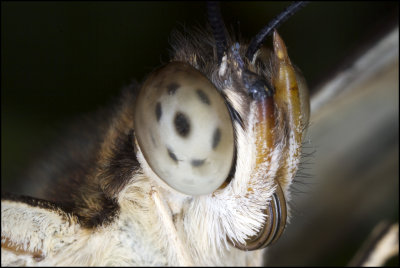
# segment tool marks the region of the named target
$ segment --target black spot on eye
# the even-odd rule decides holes
[[[196,92],[198,95],[202,103],[203,102],[205,104],[209,105],[211,104],[209,99],[207,95],[200,89],[197,89]]]
[[[169,95],[174,95],[176,91],[180,86],[178,83],[173,82],[171,83],[167,86],[168,91],[167,91]]]
[[[178,162],[178,160],[176,156],[172,151],[171,149],[167,148],[168,154],[170,158],[176,162]]]
[[[198,167],[204,164],[205,163],[205,159],[195,159],[191,160],[191,165],[194,167]]]
[[[158,123],[162,115],[162,110],[160,102],[157,102],[155,112],[157,121]]]
[[[184,137],[188,136],[188,135],[190,131],[190,123],[188,118],[187,117],[187,116],[180,112],[177,112],[175,116],[174,121],[175,128],[177,132],[180,136]]]
[[[215,149],[217,147],[220,142],[221,136],[221,132],[219,128],[216,128],[213,135],[212,142],[212,148]]]

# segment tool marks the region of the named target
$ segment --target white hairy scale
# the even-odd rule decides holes
[[[156,174],[169,185],[180,192],[191,195],[199,195],[211,193],[219,187],[227,178],[232,165],[234,148],[233,128],[228,109],[221,95],[212,83],[202,74],[187,64],[174,62],[160,69],[154,76],[147,79],[143,86],[137,101],[137,106],[135,116],[135,130],[139,145],[147,161]],[[178,115],[184,122],[183,136],[177,129],[176,119]]]

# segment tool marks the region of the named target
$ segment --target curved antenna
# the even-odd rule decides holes
[[[208,19],[210,23],[216,43],[217,52],[218,64],[220,64],[222,60],[223,55],[226,50],[227,44],[225,33],[225,26],[223,21],[222,18],[220,10],[219,2],[214,2],[208,1],[207,3],[207,7]]]
[[[256,35],[251,41],[246,53],[246,57],[251,61],[253,60],[253,57],[255,53],[260,47],[264,41],[272,32],[272,30],[278,27],[285,21],[308,3],[307,1],[299,1],[293,3],[289,6],[282,12],[276,17]]]

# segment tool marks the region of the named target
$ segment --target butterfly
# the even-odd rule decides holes
[[[289,46],[289,54],[291,50],[292,51],[291,49],[293,49],[294,45],[289,43],[288,42]],[[284,37],[286,37],[285,35]],[[301,66],[300,65],[300,67],[301,67]],[[161,182],[160,181],[160,183],[161,183]],[[253,253],[254,253],[254,252],[253,251]],[[40,259],[40,258],[39,257],[39,259]]]

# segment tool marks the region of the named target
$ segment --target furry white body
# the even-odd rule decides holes
[[[24,246],[25,250],[29,251],[40,250],[44,256],[43,260],[33,258],[31,254],[17,254],[13,251],[2,249],[2,265],[32,266],[77,265],[112,266],[183,265],[261,265],[262,255],[260,251],[247,252],[241,251],[231,246],[226,247],[222,245],[217,249],[216,240],[210,237],[213,221],[216,225],[219,220],[208,217],[208,213],[202,214],[200,218],[182,220],[182,215],[177,215],[168,219],[160,218],[151,193],[151,184],[147,178],[143,176],[123,191],[119,198],[121,209],[117,218],[113,223],[90,230],[82,228],[74,218],[68,218],[49,212],[44,209],[31,207],[25,204],[16,204],[12,202],[2,202],[2,235],[6,236],[13,242]],[[189,259],[185,259],[176,249],[177,245],[171,243],[170,230],[166,230],[165,221],[174,221],[180,241],[183,245],[184,254],[188,254]],[[17,225],[21,229],[16,229],[12,218],[19,222],[23,221],[31,226]],[[186,233],[185,223],[189,224],[188,229],[195,233]],[[205,224],[196,224],[200,219]],[[190,227],[190,221],[194,225]],[[210,248],[210,243],[214,244]],[[192,263],[184,262],[188,260]]]

